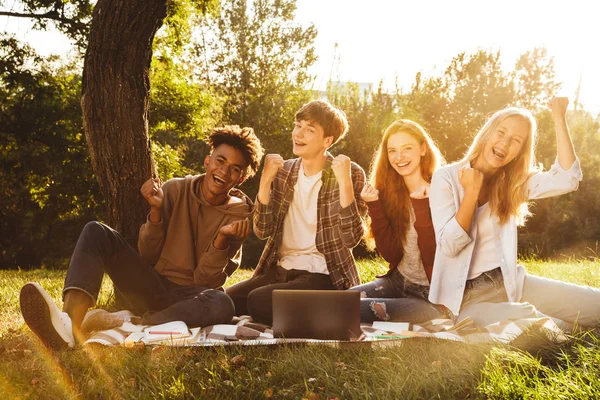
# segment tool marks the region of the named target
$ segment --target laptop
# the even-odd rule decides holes
[[[357,340],[362,334],[360,326],[360,291],[324,290],[274,290],[272,294],[273,306],[273,331],[274,337],[294,338],[306,338],[326,340]]]

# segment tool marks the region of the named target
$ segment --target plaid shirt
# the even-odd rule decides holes
[[[319,192],[317,204],[317,220],[316,247],[324,256],[333,286],[341,290],[360,284],[360,281],[351,249],[358,245],[364,233],[364,218],[368,209],[360,195],[366,180],[364,171],[358,164],[351,162],[351,173],[355,201],[344,209],[339,206],[339,186],[331,167],[333,156],[327,151],[325,167],[322,176],[322,186]],[[279,258],[278,253],[281,243],[284,219],[294,195],[294,187],[297,181],[301,158],[286,160],[273,181],[268,205],[263,205],[257,200],[253,220],[253,229],[259,239],[268,239],[258,264],[254,272],[255,276],[264,273],[267,268],[277,265]]]

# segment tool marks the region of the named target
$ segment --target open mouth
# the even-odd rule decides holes
[[[412,162],[410,161],[405,161],[407,162],[400,163],[396,163],[396,166],[399,168],[403,168],[407,166]]]
[[[215,175],[213,175],[213,180],[215,184],[221,187],[225,187],[227,183],[227,181]]]
[[[494,147],[492,150],[493,155],[500,161],[502,161],[505,159],[506,155],[505,151]]]
[[[306,145],[305,143],[301,143],[301,142],[294,141],[294,145],[297,146],[301,147]]]

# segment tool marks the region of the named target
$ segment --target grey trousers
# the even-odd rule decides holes
[[[569,283],[528,274],[525,275],[522,297],[519,302],[508,302],[500,268],[487,272],[472,280],[468,281],[465,290],[460,314],[458,320],[470,317],[478,324],[484,326],[491,323],[506,319],[545,317],[551,317],[562,329],[568,329],[575,325],[592,328],[600,326],[600,289]]]

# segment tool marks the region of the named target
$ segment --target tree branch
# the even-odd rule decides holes
[[[62,17],[55,11],[57,10],[53,10],[43,14],[25,13],[20,13],[5,11],[0,11],[0,16],[18,17],[23,18],[46,19],[50,19],[69,24],[75,22],[71,19]]]

